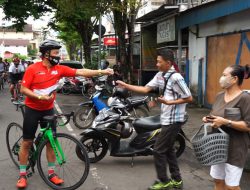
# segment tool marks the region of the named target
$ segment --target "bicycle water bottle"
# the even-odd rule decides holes
[[[38,146],[42,138],[43,134],[41,133],[39,133],[35,140],[35,145]]]

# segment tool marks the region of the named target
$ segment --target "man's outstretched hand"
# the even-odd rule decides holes
[[[114,73],[113,69],[108,68],[104,70],[102,70],[102,71],[104,75],[113,75]]]
[[[127,85],[128,84],[122,81],[118,80],[117,79],[116,84],[118,84],[119,87],[126,88]]]

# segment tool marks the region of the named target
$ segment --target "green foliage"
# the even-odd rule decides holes
[[[15,53],[13,56],[13,58],[18,57],[20,59],[27,59],[28,57],[24,55],[18,54],[20,53]],[[12,63],[12,58],[11,61]]]
[[[68,23],[64,21],[62,22],[60,22],[55,25],[54,28],[59,32],[58,37],[60,39],[65,43],[69,56],[71,60],[76,60],[78,55],[78,50],[81,48],[82,42],[80,35],[76,31],[72,25],[71,23]]]
[[[84,65],[85,68],[94,69],[98,69],[99,67],[98,56],[98,52],[96,52],[92,54],[92,58],[91,63],[88,63]],[[101,52],[101,59],[105,59],[107,54],[105,53],[107,52]]]
[[[18,31],[22,31],[25,24],[25,20],[30,16],[32,16],[36,19],[40,18],[44,13],[48,12],[52,12],[53,6],[55,6],[55,5],[52,0],[4,0],[6,1],[2,1],[2,5],[1,6],[3,9],[6,16],[7,17],[4,18],[8,20],[13,19],[14,25],[13,25],[17,30]]]
[[[31,45],[28,45],[28,55],[31,56],[36,56],[38,52],[38,50],[36,49],[32,49]]]

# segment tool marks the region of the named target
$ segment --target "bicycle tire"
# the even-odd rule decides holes
[[[2,84],[2,89],[4,89],[4,79],[2,77],[1,86]]]
[[[19,155],[18,155],[20,148],[23,137],[22,139],[22,126],[18,124],[13,122],[8,125],[6,132],[6,142],[8,151],[11,158],[11,159],[17,168],[19,169]],[[14,128],[15,126],[17,130],[20,130],[20,135],[19,137],[11,135],[10,132],[12,128]],[[13,142],[15,143],[12,145],[11,145],[10,138],[15,139]],[[15,147],[12,146],[14,146],[15,144]],[[16,152],[13,152],[14,151]]]
[[[4,85],[2,77],[0,79],[0,90],[4,89]]]
[[[80,129],[84,129],[89,128],[92,124],[96,116],[95,109],[93,108],[93,104],[89,104],[87,105],[83,105],[79,108],[77,110],[74,114],[73,117],[73,122],[76,127]]]
[[[45,166],[46,168],[44,172],[44,166],[42,165],[45,161],[47,164],[46,155],[46,151],[45,147],[49,140],[47,139],[40,144],[38,151],[37,168],[40,175],[44,182],[53,189],[58,190],[72,190],[76,189],[82,185],[85,181],[88,175],[89,171],[89,161],[88,156],[84,147],[76,138],[70,135],[61,133],[56,133],[56,137],[60,143],[62,149],[65,155],[66,159],[65,163],[64,163],[60,166],[56,166],[55,171],[60,177],[63,177],[64,181],[63,185],[59,186],[54,184],[48,179],[47,174],[47,167]],[[82,153],[82,156],[84,156],[84,161],[78,158],[75,152],[76,147],[80,148]],[[76,176],[79,177],[79,181],[73,183],[69,183],[70,185],[69,187],[67,182],[68,182],[69,176],[73,176],[74,174],[74,180]],[[67,149],[74,152],[73,154],[66,155],[65,151]],[[70,140],[69,141],[64,148],[63,142],[62,144],[62,139],[66,140]],[[71,164],[75,167],[64,166],[68,163],[73,163]],[[69,143],[75,143],[75,148],[71,147]],[[68,169],[71,169],[71,172],[64,172]],[[84,171],[80,168],[83,164],[84,168]],[[73,158],[78,160],[72,160],[70,159],[74,156],[76,156]],[[82,172],[82,174],[75,174],[78,172]],[[61,173],[59,169],[63,168]],[[45,159],[46,161],[43,160]],[[63,171],[63,176],[62,174]]]

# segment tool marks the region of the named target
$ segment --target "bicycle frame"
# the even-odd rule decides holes
[[[42,129],[41,127],[40,132],[40,134],[38,136],[42,133],[42,136],[40,140],[39,141],[38,145],[36,145],[36,149],[32,156],[32,160],[35,161],[37,160],[38,152],[38,150],[42,143],[43,142],[47,139],[48,139],[51,146],[55,154],[56,158],[58,164],[61,165],[66,162],[66,159],[63,151],[59,142],[55,137],[55,133],[54,135],[51,124],[48,121],[47,126],[47,127]],[[58,126],[64,126],[64,124],[58,124]]]

